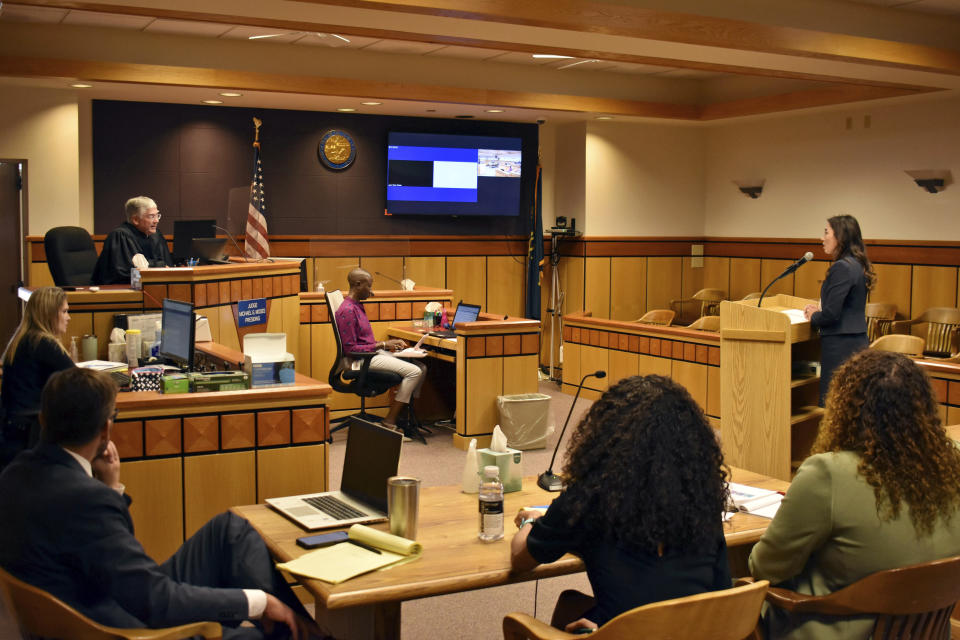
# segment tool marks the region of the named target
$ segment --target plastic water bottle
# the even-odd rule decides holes
[[[77,342],[77,336],[71,336],[70,355],[71,359],[75,362],[80,362]]]
[[[499,468],[494,465],[484,466],[484,476],[479,488],[479,532],[478,536],[481,541],[490,542],[502,539],[504,534],[504,495],[503,486],[499,478]]]

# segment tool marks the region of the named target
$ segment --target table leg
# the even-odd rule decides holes
[[[318,604],[316,608],[316,619],[319,625],[338,639],[361,640],[399,640],[401,633],[401,602],[388,602],[374,605],[364,605],[340,609],[328,610]]]

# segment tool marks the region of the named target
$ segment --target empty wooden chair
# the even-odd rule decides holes
[[[0,586],[12,608],[12,613],[23,632],[32,636],[60,640],[116,640],[120,639],[155,640],[173,640],[201,636],[208,640],[216,640],[222,637],[221,624],[214,622],[199,622],[162,629],[133,628],[129,629],[110,627],[94,622],[51,594],[16,578],[0,568]]]
[[[642,323],[666,326],[670,326],[674,320],[675,314],[674,310],[662,309],[655,309],[648,312],[634,322]]]
[[[720,315],[708,315],[700,318],[691,324],[687,328],[705,331],[718,332],[720,329]]]
[[[931,357],[946,358],[958,355],[958,329],[960,329],[960,308],[936,307],[925,310],[919,317],[914,319],[894,322],[892,328],[893,333],[910,334],[916,325],[926,325],[924,355]]]
[[[612,619],[588,637],[598,640],[610,640],[616,638],[642,638],[646,640],[662,640],[680,638],[688,640],[741,640],[751,634],[756,626],[768,583],[763,580],[749,585],[649,604],[628,611]],[[504,640],[540,639],[544,640],[584,638],[579,634],[565,633],[524,613],[511,613],[503,619]]]
[[[691,303],[699,303],[699,315],[696,317],[702,317],[708,315],[718,315],[720,302],[725,299],[726,295],[725,291],[718,289],[706,288],[698,291],[689,298],[681,299],[675,299],[670,301],[670,307],[678,315],[683,315],[683,305]]]
[[[896,304],[890,303],[881,303],[867,303],[865,307],[865,314],[867,322],[867,331],[868,339],[871,343],[881,337],[890,333],[892,325],[895,319],[897,310]]]
[[[769,588],[766,598],[770,605],[796,614],[815,614],[821,617],[877,616],[871,638],[925,640],[949,640],[951,631],[951,614],[960,595],[960,556],[948,558],[874,573],[840,590],[825,596],[810,596],[779,588]]]
[[[879,337],[870,344],[871,349],[901,353],[910,356],[919,357],[923,355],[924,344],[924,340],[918,336],[899,334],[892,334]]]

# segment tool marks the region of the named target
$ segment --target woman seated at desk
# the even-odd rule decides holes
[[[951,442],[940,423],[933,391],[924,372],[911,360],[899,354],[867,350],[853,356],[835,372],[827,394],[826,410],[812,454],[800,467],[776,515],[749,557],[751,575],[804,594],[825,596],[875,572],[960,554],[960,450]],[[865,639],[871,635],[873,619],[861,618],[830,621],[771,608],[763,614],[768,638],[815,639]]]
[[[700,408],[684,388],[668,378],[653,375],[627,378],[608,390],[591,408],[570,440],[564,474],[568,485],[542,517],[535,511],[521,510],[515,519],[519,530],[511,542],[511,563],[515,571],[527,571],[539,564],[553,562],[569,551],[583,558],[594,594],[592,598],[574,590],[561,593],[550,624],[568,631],[597,627],[624,612],[644,604],[731,587],[731,583],[721,519],[728,499],[727,473],[719,443]]]
[[[41,392],[46,382],[53,373],[75,365],[61,342],[70,320],[66,293],[58,287],[42,287],[33,291],[25,307],[23,319],[7,345],[2,357],[3,368],[2,391],[3,418],[0,439],[0,471],[20,452],[36,444],[40,429],[38,419]]]

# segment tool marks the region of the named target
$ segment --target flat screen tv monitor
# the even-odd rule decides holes
[[[520,212],[521,188],[522,138],[508,137],[390,132],[388,136],[386,213],[390,215],[418,214],[427,215],[517,216]]]
[[[194,238],[215,238],[215,219],[204,219],[202,220],[175,220],[173,227],[173,255],[174,263],[178,265],[186,262],[188,258],[202,257],[195,254],[192,247]]]
[[[158,353],[163,357],[173,361],[176,365],[185,370],[191,369],[194,361],[195,337],[195,323],[193,307],[192,303],[168,299],[163,299],[161,310],[161,345]]]

